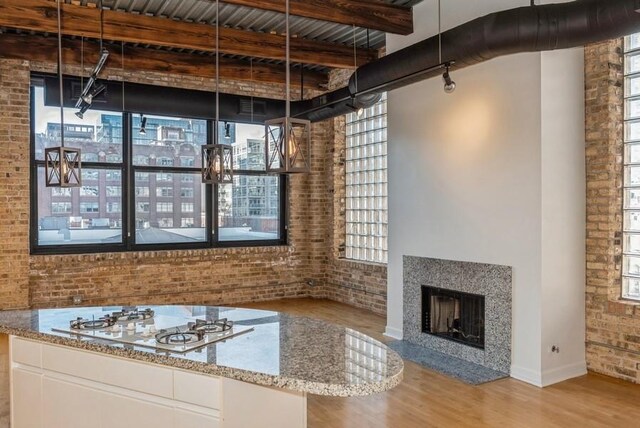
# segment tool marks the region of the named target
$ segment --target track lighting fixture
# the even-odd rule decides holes
[[[358,117],[362,117],[364,113],[364,107],[358,105],[358,104],[355,97],[351,97],[351,103],[346,105],[350,108],[356,113]]]
[[[454,92],[456,88],[456,84],[452,79],[449,72],[449,65],[445,65],[445,71],[442,76],[443,77],[444,85],[444,89],[445,93],[450,94]]]
[[[146,135],[146,128],[147,118],[142,114],[140,114],[140,120],[141,118],[139,133],[141,135]]]
[[[93,100],[96,97],[106,90],[106,86],[100,83],[98,83],[89,88],[90,90],[87,94],[83,94],[79,99],[75,107],[81,109],[74,114],[79,118],[82,119],[85,112],[91,107]]]
[[[77,108],[81,110],[75,114],[82,120],[84,114],[91,106],[93,99],[107,88],[104,85],[97,83],[97,78],[104,67],[109,56],[109,52],[103,45],[103,16],[104,10],[102,6],[102,1],[100,0],[98,5],[100,9],[100,57],[87,82],[83,87],[83,91],[75,106]],[[82,48],[82,69],[84,73],[84,42]]]
[[[358,75],[357,52],[356,28],[353,24],[353,42],[354,64],[354,68],[355,86],[356,94],[358,91]],[[362,117],[364,113],[364,108],[362,105],[358,105],[355,95],[352,95],[351,100],[351,104],[349,105],[357,115],[358,117]]]

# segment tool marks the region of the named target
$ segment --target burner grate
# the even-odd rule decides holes
[[[156,342],[160,344],[167,345],[182,345],[191,344],[202,341],[205,337],[205,333],[202,331],[195,331],[191,330],[183,331],[169,331],[161,330],[155,337]]]
[[[97,319],[90,320],[79,317],[75,320],[70,321],[70,326],[72,329],[85,330],[93,330],[106,328],[114,325],[116,321],[113,317],[109,316],[105,316]]]
[[[214,320],[206,320],[198,319],[194,322],[190,322],[188,326],[190,330],[198,331],[202,331],[206,333],[218,333],[227,331],[232,329],[233,325],[233,321],[228,320],[226,317],[222,319]]]
[[[130,307],[123,307],[121,311],[114,312],[110,315],[113,317],[119,322],[133,321],[138,320],[146,320],[150,319],[154,317],[154,311],[149,308],[140,311],[137,307],[128,308]]]

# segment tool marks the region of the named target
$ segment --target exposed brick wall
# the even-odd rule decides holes
[[[3,204],[2,229],[3,246],[0,252],[0,308],[65,306],[71,304],[73,295],[82,295],[86,304],[98,305],[126,303],[197,303],[226,304],[277,298],[321,295],[322,289],[309,287],[305,282],[323,267],[314,261],[316,249],[325,232],[326,223],[314,223],[319,211],[326,212],[325,204],[318,202],[327,196],[311,183],[325,168],[323,152],[312,155],[312,175],[291,177],[288,189],[293,196],[290,211],[291,220],[289,229],[290,247],[219,249],[52,256],[29,256],[28,242],[29,199],[29,70],[55,72],[53,64],[0,60],[0,138],[5,149],[0,154],[0,167],[4,182],[0,189]],[[196,89],[214,89],[213,80],[154,73],[138,73],[125,70],[125,79],[136,82]],[[225,92],[282,98],[284,94],[283,85],[262,84],[247,82],[223,82],[220,87]],[[313,125],[314,150],[319,153],[329,143],[332,129],[330,122]],[[122,74],[107,76],[111,79],[122,79]],[[67,73],[78,73],[78,69],[66,69]]]
[[[10,174],[0,191],[5,202],[2,231],[5,242],[12,243],[1,250],[0,308],[27,307],[55,307],[72,305],[72,297],[80,294],[87,305],[184,303],[201,304],[229,304],[286,297],[326,297],[384,313],[386,298],[386,267],[346,261],[336,256],[337,248],[344,245],[344,162],[338,159],[344,155],[344,118],[312,124],[312,174],[291,176],[289,182],[289,246],[269,247],[47,256],[28,254],[29,188],[29,71],[55,72],[54,64],[0,60],[0,138],[13,149],[0,153],[0,166],[3,176]],[[211,79],[126,70],[112,73],[107,78],[164,86],[212,90],[215,82]],[[279,98],[284,98],[284,85],[221,81],[221,90],[225,92]],[[67,67],[65,73],[79,75],[80,68]],[[292,91],[292,99],[300,97],[297,89]],[[305,97],[316,95],[313,91],[307,90]]]
[[[621,290],[621,263],[623,148],[623,99],[622,40],[614,40],[585,47],[586,117],[587,221],[586,258],[587,262],[586,307],[587,339],[587,362],[589,370],[640,383],[640,305],[620,300]]]
[[[28,306],[28,295],[29,283],[28,279],[29,265],[28,249],[29,207],[29,157],[28,144],[30,136],[29,123],[29,64],[23,61],[11,60],[0,60],[0,148],[0,230],[0,308],[20,308]]]

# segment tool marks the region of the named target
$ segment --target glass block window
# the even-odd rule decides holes
[[[640,33],[625,37],[624,80],[624,132],[623,219],[623,259],[622,282],[622,298],[640,300]]]
[[[385,93],[380,101],[360,114],[353,112],[346,117],[346,258],[377,263],[387,263],[387,154],[387,97]]]

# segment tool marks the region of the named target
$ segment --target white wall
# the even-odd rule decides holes
[[[389,93],[389,198],[388,334],[398,336],[402,329],[402,255],[408,255],[507,265],[513,267],[513,328],[512,375],[542,385],[543,364],[557,369],[584,360],[584,295],[577,295],[584,290],[584,147],[583,94],[580,89],[583,73],[580,49],[562,52],[521,54],[495,59],[466,69],[453,71],[452,76],[459,86],[454,94],[444,94],[441,79],[432,79]],[[443,2],[443,29],[449,28],[493,11],[528,5],[530,1],[496,0],[477,2],[450,0]],[[437,0],[426,0],[414,8],[415,34],[408,37],[390,35],[386,43],[389,53],[437,33]],[[552,356],[545,351],[551,342],[560,346],[561,354]],[[577,300],[560,306],[553,296],[556,291],[564,298]],[[559,333],[571,326],[571,334]],[[566,89],[561,85],[569,80],[571,84]]]
[[[542,358],[542,384],[546,385],[586,373],[585,350],[585,294],[586,184],[585,158],[584,95],[584,49],[578,48],[569,50],[542,53],[542,214]],[[560,354],[551,353],[551,347],[557,343],[560,347]]]

